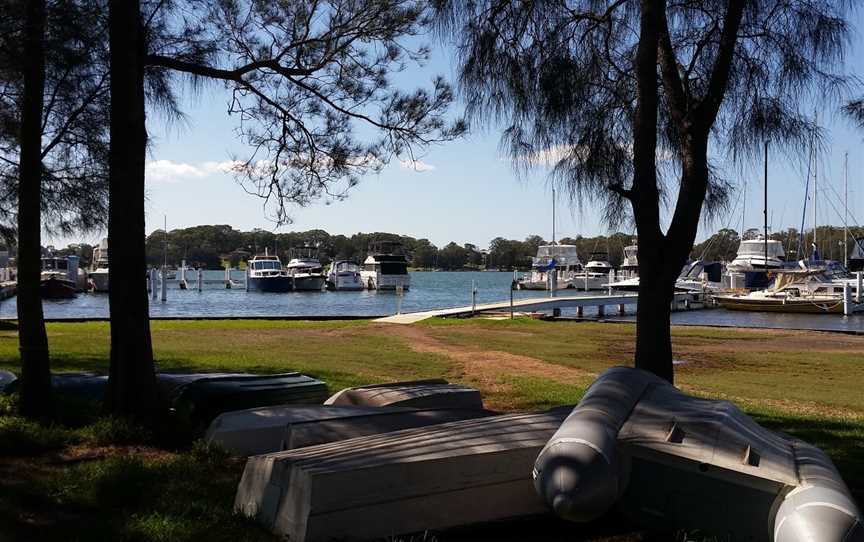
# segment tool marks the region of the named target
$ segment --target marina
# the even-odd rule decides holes
[[[202,291],[197,291],[196,280],[192,280],[189,290],[182,291],[177,280],[167,280],[166,301],[155,300],[150,303],[151,317],[155,319],[238,318],[379,318],[405,313],[458,309],[463,312],[472,305],[472,282],[476,291],[474,298],[477,305],[497,304],[506,314],[514,275],[509,272],[410,272],[413,289],[399,294],[365,289],[358,291],[329,291],[324,293],[294,292],[275,294],[247,290],[243,287],[244,271],[232,270],[230,278],[241,285],[226,290],[224,271],[210,270],[202,272]],[[839,331],[853,333],[864,333],[864,313],[845,316],[841,314],[817,315],[730,311],[722,308],[708,310],[683,310],[672,313],[672,324]],[[108,295],[103,293],[85,293],[71,299],[43,300],[45,318],[53,320],[108,319]],[[605,319],[630,320],[635,319],[635,305],[627,304],[624,316],[619,314],[617,304],[610,300],[607,306]],[[512,291],[514,303],[534,299],[541,301],[550,299],[546,291]],[[0,319],[13,320],[17,318],[15,296],[0,302]],[[559,293],[560,297],[600,296],[606,292],[584,292],[568,290]],[[562,306],[561,317],[578,318],[577,308]],[[598,318],[596,307],[586,307],[581,317]],[[14,283],[10,283],[5,289],[13,291]]]

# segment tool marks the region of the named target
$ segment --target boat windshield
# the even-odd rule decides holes
[[[341,261],[336,264],[335,271],[338,272],[359,272],[359,265],[353,262]]]
[[[51,258],[47,258],[42,260],[42,270],[60,270],[64,271],[68,269],[67,263],[68,264],[67,260],[63,259]]]
[[[260,261],[251,261],[251,268],[254,270],[277,270],[281,268],[280,262],[273,260],[264,260]]]
[[[388,275],[407,275],[407,264],[402,262],[381,262],[381,273]]]
[[[738,257],[764,257],[765,253],[765,240],[749,240],[741,242],[737,253]],[[768,250],[768,257],[773,258],[784,259],[785,255],[781,241],[776,240],[769,240],[767,244]]]

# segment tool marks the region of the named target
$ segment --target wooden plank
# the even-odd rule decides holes
[[[534,492],[531,475],[534,459],[571,409],[566,407],[543,413],[500,415],[482,419],[468,420],[359,438],[249,458],[235,500],[236,508],[279,534],[295,542],[341,539],[364,539],[389,536],[543,513],[547,510]]]
[[[473,388],[449,383],[442,379],[410,381],[346,388],[335,394],[325,401],[326,405],[395,406],[418,408],[469,408],[483,409],[482,398],[479,391]]]

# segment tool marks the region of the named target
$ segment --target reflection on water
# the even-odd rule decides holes
[[[224,271],[205,271],[204,292],[197,292],[194,276],[189,280],[190,290],[180,290],[177,281],[168,281],[167,302],[151,301],[150,312],[155,317],[310,316],[359,316],[388,315],[396,312],[398,299],[395,293],[370,291],[350,292],[297,292],[281,294],[274,293],[248,292],[241,286],[229,290],[220,282],[224,277]],[[503,272],[416,272],[411,275],[411,289],[405,293],[401,301],[401,312],[407,312],[470,305],[472,281],[477,290],[477,304],[509,300],[512,273]],[[720,309],[675,312],[672,316],[672,324],[690,324],[747,327],[864,331],[864,314],[852,316],[732,312]],[[108,294],[81,294],[76,299],[45,301],[43,305],[46,318],[99,318],[108,316]],[[16,314],[15,298],[0,302],[0,318],[14,318]],[[545,291],[516,291],[513,298],[546,297]],[[607,318],[636,319],[629,305],[630,315],[616,316],[611,306],[607,310]],[[232,279],[240,281],[244,279],[243,272],[233,272]],[[575,309],[565,310],[564,316],[575,316]],[[586,310],[585,317],[596,316],[596,311]],[[560,295],[575,295],[570,290]]]

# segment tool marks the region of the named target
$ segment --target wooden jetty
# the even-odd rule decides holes
[[[428,379],[420,380],[371,385],[342,389],[324,402],[328,405],[353,405],[382,407],[387,406],[394,406],[418,408],[446,408],[483,409],[481,393],[477,389],[449,383],[442,379]]]
[[[553,311],[565,308],[575,308],[580,316],[585,308],[592,307],[596,308],[599,316],[605,316],[606,307],[615,307],[619,313],[623,314],[626,306],[636,304],[638,300],[638,294],[627,293],[622,294],[587,296],[567,296],[523,299],[475,305],[399,314],[377,319],[378,322],[402,324],[409,324],[436,317],[462,317],[485,312],[500,312],[512,309],[519,312],[542,311]],[[703,303],[701,294],[685,292],[675,294],[673,309],[683,306],[688,308]]]
[[[493,412],[480,409],[415,409],[394,407],[342,406],[294,406],[290,405],[259,408],[226,413],[219,416],[212,422],[205,437],[207,442],[218,446],[231,453],[242,456],[259,455],[344,440],[361,436],[380,434],[399,430],[433,425],[461,420],[492,416]]]
[[[531,472],[536,456],[572,409],[565,407],[542,413],[512,414],[462,421],[359,438],[249,458],[235,498],[235,508],[293,542],[382,538],[417,532],[544,513],[548,511],[534,491]]]

